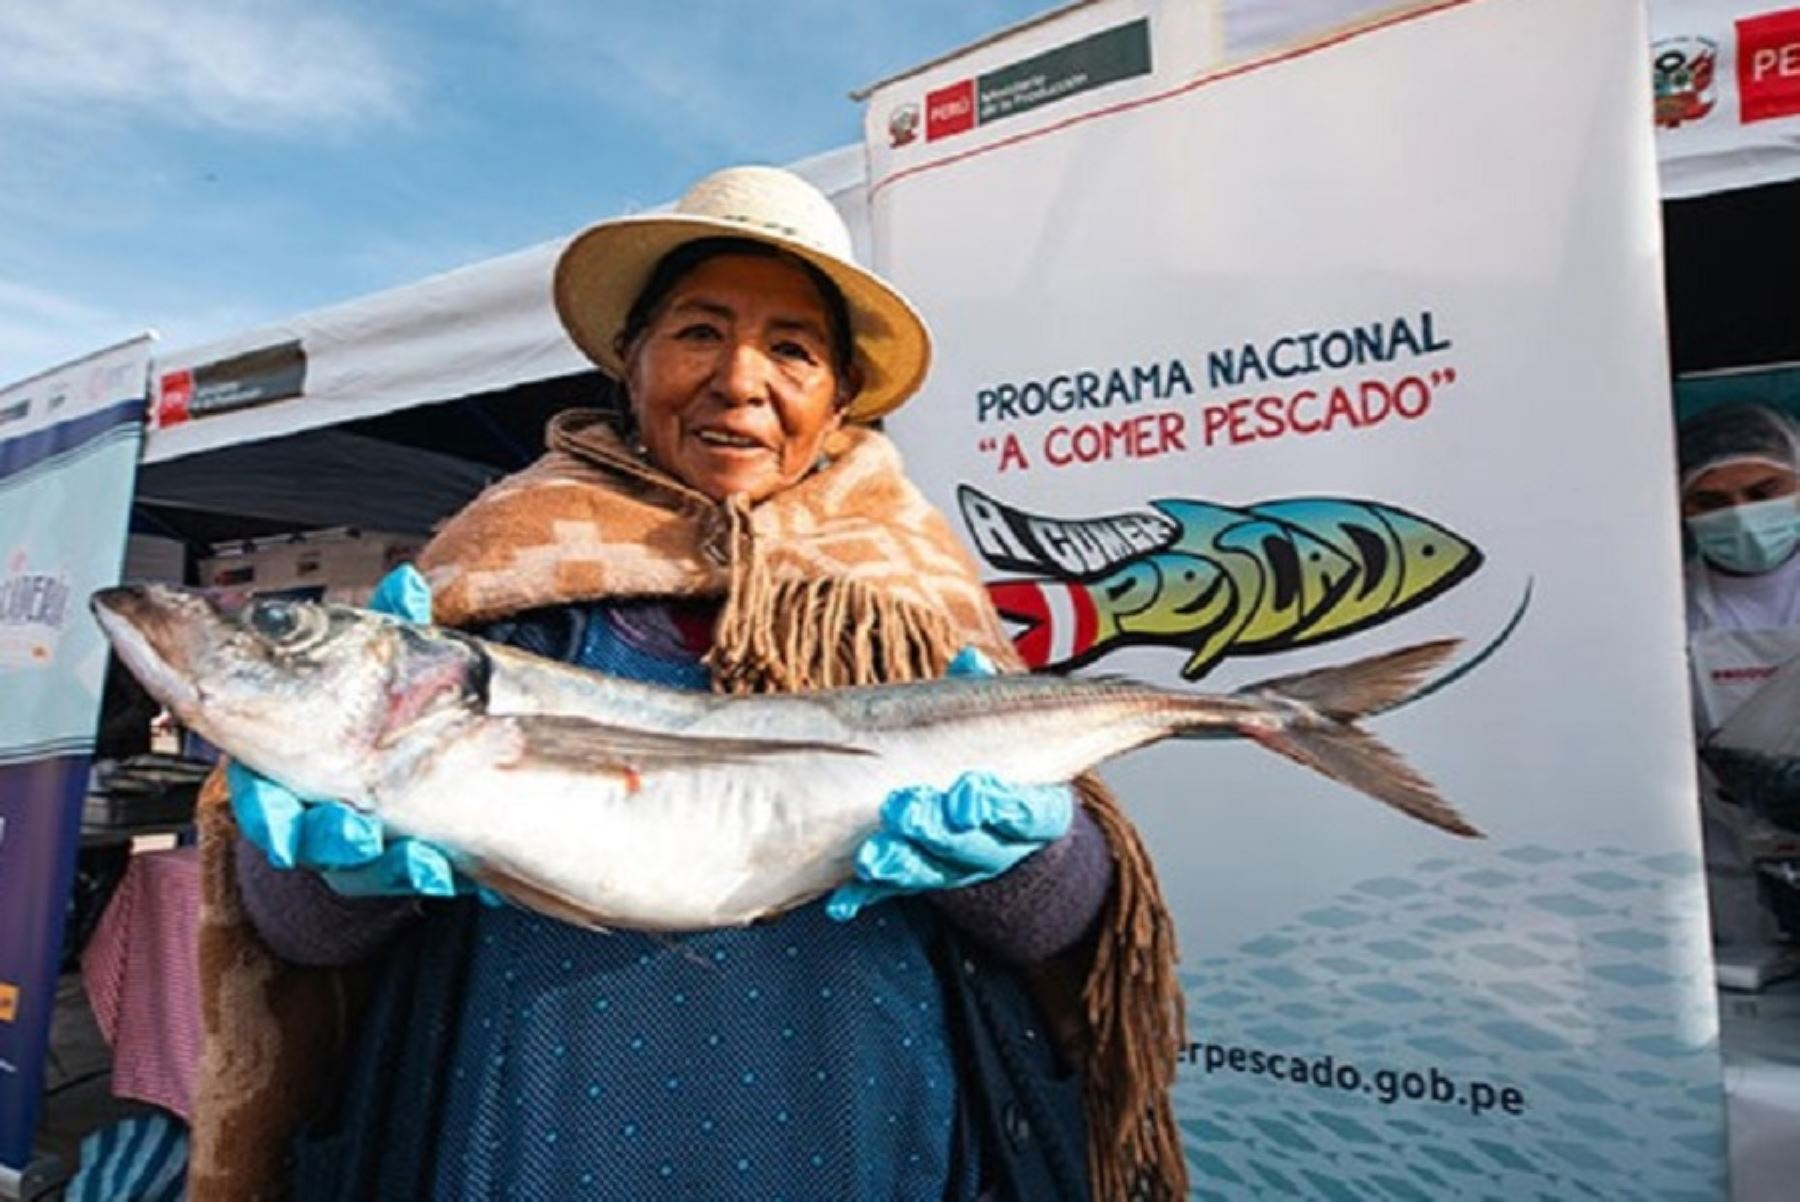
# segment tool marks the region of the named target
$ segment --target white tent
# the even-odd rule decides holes
[[[484,465],[339,429],[347,422],[593,371],[565,335],[552,309],[550,280],[566,237],[208,343],[155,356],[151,389],[152,425],[145,442],[137,498],[140,504],[291,523],[297,527],[344,525],[420,534],[474,495],[494,472]],[[789,165],[832,198],[849,225],[860,256],[869,253],[863,147],[851,145]]]
[[[158,464],[233,445],[331,426],[422,404],[476,395],[592,369],[566,337],[552,309],[550,275],[566,237],[209,343],[156,355],[152,397],[154,424],[145,442],[144,464]],[[850,226],[860,256],[869,250],[863,150],[857,143],[789,165],[830,195]],[[186,420],[168,420],[184,398],[190,415]]]

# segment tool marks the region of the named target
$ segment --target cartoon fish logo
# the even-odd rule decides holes
[[[1442,595],[1480,568],[1484,558],[1477,546],[1438,523],[1386,502],[1337,497],[1289,498],[1236,508],[1194,498],[1152,501],[1150,512],[1065,520],[1018,511],[965,484],[958,492],[965,523],[979,552],[994,567],[1031,574],[987,585],[1000,614],[1018,628],[1013,639],[1022,657],[1034,668],[1067,669],[1085,665],[1125,645],[1167,645],[1190,650],[1182,677],[1197,681],[1226,657],[1269,654],[1324,643],[1393,619]]]

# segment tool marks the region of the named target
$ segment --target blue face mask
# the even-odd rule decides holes
[[[1684,519],[1701,555],[1710,562],[1729,572],[1751,574],[1767,572],[1787,560],[1800,540],[1800,512],[1794,496],[1785,496],[1715,510]]]

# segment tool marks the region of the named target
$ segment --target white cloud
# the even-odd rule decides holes
[[[91,320],[100,315],[99,311],[79,302],[36,288],[0,279],[0,315],[15,321],[35,321],[50,325]]]
[[[74,297],[0,278],[0,387],[56,367],[75,358],[145,332],[146,326],[141,317],[99,306]],[[226,302],[157,314],[158,346],[165,349],[180,349],[234,333],[271,319],[271,312]]]
[[[121,317],[63,295],[0,279],[0,386],[8,385],[134,334]]]
[[[1052,4],[1052,0],[910,0],[905,4],[846,3],[842,0],[688,0],[677,6],[662,0],[498,0],[521,54],[565,90],[572,104],[590,105],[612,118],[662,135],[676,151],[693,151],[702,162],[738,155],[803,153],[827,148],[817,137],[853,140],[860,130],[860,108],[849,98],[849,91],[1000,29]]]
[[[395,117],[405,112],[406,79],[370,34],[349,21],[295,0],[221,0],[207,5],[173,0],[64,0],[58,3],[0,4],[0,96],[52,105],[98,103],[163,120],[272,131]]]
[[[753,5],[721,13],[717,5],[700,4],[673,21],[659,8],[628,4],[602,8],[571,0],[509,0],[504,6],[519,53],[568,89],[572,102],[628,115],[631,122],[692,143],[713,142],[735,147],[753,133],[763,113],[742,87],[745,72],[730,67],[742,11],[757,12]]]

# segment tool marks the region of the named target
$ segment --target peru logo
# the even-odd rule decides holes
[[[1715,80],[1718,46],[1710,40],[1698,37],[1678,37],[1656,41],[1652,47],[1655,117],[1659,127],[1674,129],[1687,122],[1696,121],[1708,115],[1716,105]]]
[[[908,103],[897,106],[890,114],[887,126],[891,148],[899,148],[914,142],[918,135],[921,118],[919,105],[915,103]]]

